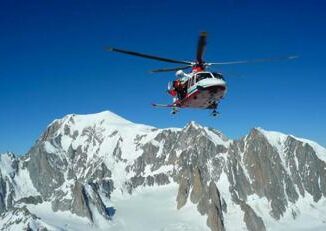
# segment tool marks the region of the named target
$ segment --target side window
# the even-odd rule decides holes
[[[197,75],[196,73],[194,81],[199,82],[200,81],[200,77],[198,73]]]
[[[196,82],[198,82],[205,78],[205,76],[201,73],[202,74],[197,74],[196,77]]]

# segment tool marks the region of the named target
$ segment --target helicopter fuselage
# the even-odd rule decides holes
[[[226,93],[227,89],[226,83],[222,75],[217,73],[205,72],[198,72],[194,73],[190,73],[189,79],[185,83],[186,91],[186,95],[182,99],[178,99],[174,104],[178,107],[183,108],[198,108],[207,109],[214,108],[214,105],[222,99]]]

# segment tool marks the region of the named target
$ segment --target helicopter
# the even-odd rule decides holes
[[[169,104],[151,104],[155,107],[172,108],[172,114],[176,114],[180,108],[191,108],[208,109],[212,110],[211,116],[218,116],[217,108],[219,103],[224,97],[227,91],[227,85],[223,73],[206,71],[207,68],[213,65],[226,65],[275,61],[282,60],[289,60],[297,58],[299,56],[291,56],[245,60],[221,62],[205,62],[203,57],[207,42],[207,32],[201,32],[198,40],[196,54],[196,61],[187,61],[161,57],[142,53],[114,48],[107,48],[108,51],[121,53],[164,62],[179,64],[183,64],[182,66],[152,70],[151,73],[170,72],[175,71],[177,79],[169,82],[167,91],[173,98],[173,103]],[[192,69],[187,73],[183,71],[188,69]]]

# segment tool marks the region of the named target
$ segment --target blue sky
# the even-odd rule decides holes
[[[315,140],[326,147],[326,76],[326,32],[325,1],[253,1],[245,0],[207,1],[143,1],[12,1],[1,1],[0,16],[0,152],[13,151],[22,154],[27,152],[37,138],[52,120],[71,113],[86,114],[109,110],[135,122],[153,125],[159,127],[181,127],[191,120],[221,130],[231,138],[238,138],[244,135],[253,127],[262,127],[268,130],[276,130]],[[200,31],[208,31],[208,45],[205,59],[209,61],[222,61],[248,59],[292,54],[299,55],[300,59],[294,61],[227,66],[214,69],[231,74],[227,78],[229,90],[227,95],[220,105],[221,116],[217,119],[209,116],[209,111],[199,110],[185,110],[173,118],[166,109],[152,109],[150,103],[169,103],[171,99],[165,92],[168,81],[174,78],[174,73],[148,74],[149,69],[174,66],[169,64],[144,59],[105,52],[105,46],[112,46],[179,59],[194,59],[198,35]]]

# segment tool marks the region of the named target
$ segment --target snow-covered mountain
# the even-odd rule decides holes
[[[266,131],[260,128],[253,128],[248,135],[238,140],[230,140],[220,132],[192,122],[181,128],[159,129],[149,126],[132,123],[110,112],[88,115],[68,115],[61,119],[52,122],[26,155],[18,157],[11,153],[0,154],[0,230],[142,230],[213,230],[326,230],[326,149],[311,141],[276,132]]]

